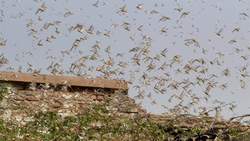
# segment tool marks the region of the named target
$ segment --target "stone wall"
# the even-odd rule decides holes
[[[101,82],[98,82],[99,79],[92,79],[91,81],[87,80],[82,84],[88,84],[87,86],[83,85],[79,86],[79,79],[74,79],[71,84],[62,84],[61,81],[70,81],[73,77],[60,77],[63,79],[56,78],[57,82],[53,79],[46,79],[43,75],[43,81],[39,80],[39,84],[32,79],[29,80],[30,82],[15,78],[9,79],[12,74],[10,73],[2,75],[0,71],[1,78],[0,83],[8,83],[12,85],[8,89],[8,91],[3,94],[3,98],[0,104],[1,109],[0,112],[0,118],[14,123],[21,126],[25,125],[29,122],[35,120],[32,114],[36,113],[50,111],[57,111],[61,117],[72,116],[83,113],[86,108],[90,108],[108,99],[110,100],[110,105],[108,109],[119,118],[138,118],[143,119],[161,124],[167,124],[182,128],[185,130],[189,130],[194,127],[200,127],[204,130],[204,134],[195,138],[198,139],[207,140],[216,138],[214,135],[226,130],[230,127],[238,126],[240,123],[231,122],[229,125],[227,120],[221,118],[205,117],[205,119],[192,115],[187,114],[181,115],[176,115],[169,113],[157,114],[147,113],[147,111],[139,105],[135,103],[135,100],[129,97],[127,93],[129,88],[123,82],[114,80],[105,80],[101,79]],[[101,83],[109,83],[105,88]],[[37,79],[37,75],[33,78]],[[92,80],[96,81],[92,84]],[[5,78],[8,77],[8,80]]]
[[[136,117],[140,116],[145,118],[147,114],[145,109],[135,103],[135,101],[128,96],[126,90],[121,90],[113,89],[85,87],[77,88],[65,88],[58,86],[58,88],[51,87],[47,89],[39,88],[39,84],[31,84],[12,82],[1,82],[4,83],[8,83],[12,85],[8,92],[3,94],[3,98],[0,103],[0,107],[3,109],[0,112],[0,118],[9,121],[16,123],[20,125],[26,125],[28,122],[34,120],[30,113],[34,113],[50,111],[57,111],[60,116],[64,117],[68,116],[72,116],[83,113],[86,108],[92,107],[96,104],[98,104],[106,99],[111,99],[110,106],[109,108],[111,112],[117,113],[117,116],[121,118]],[[32,85],[37,85],[30,88],[28,88]]]

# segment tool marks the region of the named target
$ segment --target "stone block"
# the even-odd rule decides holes
[[[38,101],[39,99],[34,96],[26,96],[25,99],[29,101]]]
[[[78,109],[83,109],[87,108],[86,104],[82,103],[78,103]]]
[[[52,104],[52,107],[55,108],[60,108],[61,106],[62,105],[58,102],[56,102]]]
[[[96,95],[91,95],[90,98],[94,100],[98,99],[97,98]]]
[[[138,113],[138,108],[133,108],[129,110],[129,112],[134,113]]]
[[[103,101],[104,100],[104,96],[100,95],[98,95],[97,98],[98,101]]]

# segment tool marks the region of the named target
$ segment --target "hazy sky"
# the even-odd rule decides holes
[[[51,63],[58,72],[54,71],[57,76],[60,70],[65,75],[74,75],[79,74],[85,77],[104,75],[96,70],[102,66],[104,70],[110,74],[110,78],[121,78],[134,83],[130,86],[129,95],[134,98],[141,91],[144,99],[136,99],[150,112],[159,113],[166,112],[181,102],[182,107],[187,106],[190,113],[194,113],[194,107],[198,113],[202,111],[198,107],[206,107],[211,108],[220,105],[213,100],[217,100],[238,105],[233,112],[229,110],[230,104],[222,109],[222,115],[227,118],[237,114],[250,113],[249,100],[250,96],[249,77],[250,29],[249,7],[250,1],[242,0],[159,0],[155,1],[135,0],[101,0],[97,1],[87,0],[77,0],[71,1],[59,0],[49,1],[1,0],[0,19],[0,42],[5,42],[6,45],[0,46],[0,56],[3,52],[9,63],[0,67],[0,71],[17,71],[20,66],[25,73],[41,69],[41,73],[50,74],[53,69],[48,68]],[[72,73],[67,73],[73,64],[80,66],[75,68]],[[189,104],[195,96],[199,98],[193,106]],[[185,65],[190,65],[193,69],[186,73]],[[139,58],[139,65],[132,60],[134,56]],[[173,62],[175,56],[179,59],[181,63]],[[165,57],[159,53],[166,48]],[[201,81],[197,84],[199,78],[205,79],[204,85]],[[230,76],[222,75],[228,69]],[[195,85],[189,84],[186,91],[183,87],[191,82]],[[88,28],[92,30],[93,34],[87,33]],[[132,52],[131,49],[137,47],[138,51]],[[182,103],[178,96],[184,96]],[[121,64],[127,64],[126,68],[121,66]],[[156,90],[157,86],[163,93]],[[175,93],[176,97],[169,100]],[[110,48],[110,55],[106,52]],[[32,65],[30,71],[28,63]],[[164,70],[158,68],[163,65]],[[85,40],[75,41],[81,38]],[[218,77],[210,77],[214,74]],[[177,89],[173,88],[176,83]],[[163,83],[164,79],[168,80]],[[204,91],[208,92],[208,96]]]

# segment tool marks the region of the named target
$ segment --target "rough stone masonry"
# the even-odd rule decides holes
[[[3,94],[3,99],[0,103],[0,107],[4,110],[0,110],[0,118],[1,118],[7,121],[13,122],[18,125],[25,125],[29,122],[34,120],[34,117],[29,114],[31,112],[37,113],[35,112],[57,111],[61,117],[72,116],[83,113],[85,109],[93,106],[109,98],[113,99],[108,110],[117,114],[118,117],[123,118],[141,118],[159,123],[171,124],[185,129],[189,127],[200,126],[210,131],[211,124],[214,132],[218,132],[225,127],[226,120],[222,119],[211,118],[209,123],[201,124],[202,120],[195,116],[187,114],[181,115],[176,115],[169,113],[157,114],[147,113],[146,110],[134,102],[136,101],[128,96],[128,86],[124,80],[111,80],[99,78],[95,78],[87,79],[78,77],[47,75],[37,74],[31,74],[12,72],[4,72],[0,71],[0,83],[10,83],[11,85],[6,94]],[[231,126],[234,124],[238,124],[234,122]]]

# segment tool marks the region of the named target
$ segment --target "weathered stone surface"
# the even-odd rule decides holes
[[[10,118],[12,114],[12,110],[5,110],[1,112],[3,112],[2,116],[1,114],[0,117],[1,118],[5,120],[11,119]]]
[[[39,99],[34,96],[26,96],[25,99],[29,101],[38,101]]]
[[[3,99],[0,103],[0,107],[3,107],[4,108],[8,106],[7,99]]]
[[[98,99],[97,98],[96,95],[91,95],[90,98],[94,100]]]
[[[100,95],[97,95],[97,100],[99,101],[103,101],[104,100],[104,96]]]
[[[2,106],[9,107],[15,105],[19,107],[22,106],[23,111],[21,110],[17,113],[12,110],[6,111],[6,110],[2,112],[1,118],[7,119],[7,120],[11,121],[10,117],[12,116],[15,117],[16,115],[23,116],[21,121],[19,117],[14,121],[21,123],[24,119],[28,121],[23,122],[26,123],[33,120],[33,118],[28,118],[31,116],[23,113],[36,112],[42,112],[54,110],[58,111],[58,114],[63,117],[68,116],[72,116],[78,113],[82,113],[85,109],[90,107],[101,102],[106,98],[111,98],[114,96],[111,91],[107,94],[110,94],[106,96],[103,94],[85,93],[61,91],[53,91],[43,90],[38,89],[34,91],[24,90],[19,90],[14,93],[12,97],[6,98],[1,102]],[[117,114],[120,118],[124,117],[129,118],[141,116],[145,117],[146,110],[137,105],[136,105],[135,101],[131,100],[128,96],[123,96],[116,91],[115,99],[111,101],[111,106],[107,108],[112,112],[118,112],[121,114]],[[26,108],[29,111],[25,111]]]
[[[57,102],[56,102],[52,104],[52,107],[55,108],[60,108],[61,107],[61,103]]]

